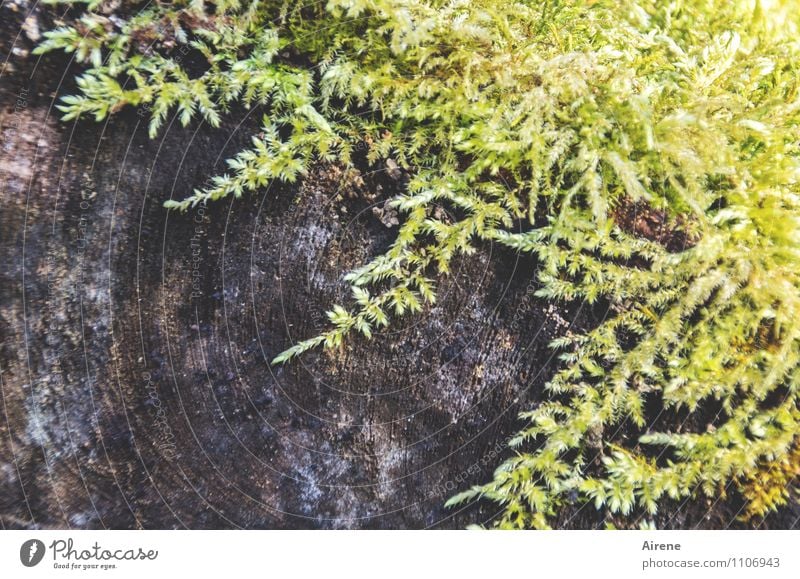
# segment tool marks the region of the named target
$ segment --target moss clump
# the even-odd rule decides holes
[[[369,337],[396,316],[420,312],[436,298],[436,278],[447,274],[453,258],[489,241],[538,256],[539,294],[554,300],[608,300],[611,314],[596,329],[554,341],[564,365],[548,384],[549,399],[522,416],[527,425],[510,443],[520,452],[498,469],[493,480],[453,498],[452,503],[483,496],[504,506],[498,526],[543,528],[570,496],[622,515],[653,515],[663,499],[721,495],[734,482],[759,514],[787,499],[774,485],[792,485],[798,461],[800,356],[800,248],[798,42],[799,3],[787,0],[677,1],[329,0],[327,4],[245,1],[146,3],[127,3],[114,18],[95,0],[70,24],[50,32],[39,50],[72,50],[89,69],[78,81],[79,94],[63,99],[65,119],[88,113],[99,119],[129,104],[150,110],[153,135],[173,110],[185,125],[198,116],[215,127],[232,102],[264,107],[263,129],[208,188],[166,205],[184,211],[202,202],[257,189],[274,179],[293,181],[320,159],[351,166],[354,148],[365,146],[371,163],[390,156],[412,175],[405,191],[391,202],[403,215],[397,238],[388,251],[349,275],[354,303],[330,310],[331,330],[292,346],[274,360],[280,364],[314,347],[336,348],[353,330]],[[203,56],[203,67],[186,67],[184,54]],[[648,224],[669,224],[669,236],[656,234]],[[447,206],[457,218],[444,219],[437,205]],[[772,490],[754,490],[761,480]]]

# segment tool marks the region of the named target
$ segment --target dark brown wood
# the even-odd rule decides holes
[[[167,126],[155,140],[147,138],[146,120],[129,110],[103,123],[61,123],[53,105],[72,90],[76,71],[63,57],[33,58],[30,39],[17,35],[26,5],[13,14],[4,4],[0,27],[1,55],[11,57],[0,77],[0,281],[0,387],[0,522],[3,528],[457,528],[491,519],[493,504],[453,511],[442,508],[448,496],[489,478],[508,452],[502,444],[520,427],[515,415],[534,404],[554,366],[547,343],[573,322],[583,326],[591,320],[580,307],[567,312],[530,297],[533,263],[488,245],[476,256],[460,260],[453,274],[442,282],[437,306],[366,341],[355,337],[339,353],[312,353],[283,368],[270,367],[269,360],[298,339],[310,337],[326,328],[325,309],[349,300],[342,274],[381,252],[396,231],[381,220],[382,193],[350,191],[352,184],[333,167],[318,167],[301,185],[270,188],[239,200],[225,200],[185,215],[166,212],[161,205],[167,198],[182,198],[224,169],[224,160],[246,145],[261,112],[234,111],[222,128]],[[677,510],[666,526],[721,526],[732,514],[700,506]],[[591,506],[558,522],[567,528],[602,524]],[[788,526],[793,519],[788,513],[777,526]],[[369,190],[381,177],[364,179]]]

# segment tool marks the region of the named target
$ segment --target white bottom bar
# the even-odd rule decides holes
[[[205,577],[311,577],[354,578],[376,576],[381,578],[542,577],[667,577],[800,577],[800,531],[574,531],[526,532],[412,531],[0,531],[0,577],[74,577],[90,575],[119,579],[148,577],[191,577],[193,573]],[[36,566],[25,566],[38,559]]]

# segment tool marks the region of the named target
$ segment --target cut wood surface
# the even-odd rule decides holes
[[[269,188],[256,195],[221,202],[181,215],[162,208],[165,199],[182,199],[224,168],[224,161],[249,142],[259,111],[235,111],[221,127],[167,125],[155,140],[148,137],[145,119],[127,110],[104,123],[60,121],[54,104],[71,89],[76,69],[64,58],[31,56],[32,23],[21,28],[30,7],[20,2],[0,7],[0,50],[5,63],[0,79],[0,240],[3,255],[0,270],[0,389],[0,524],[4,528],[457,528],[491,520],[497,507],[490,504],[445,510],[443,502],[457,492],[487,480],[509,452],[504,443],[519,429],[518,412],[531,408],[556,365],[547,343],[573,326],[586,327],[596,315],[580,306],[565,311],[530,295],[534,262],[493,246],[459,264],[440,289],[438,304],[427,313],[366,340],[354,338],[339,352],[313,352],[288,365],[271,368],[269,361],[296,341],[316,335],[326,327],[325,310],[349,297],[342,274],[381,252],[395,233],[396,220],[384,218],[382,207],[395,179],[390,175],[366,175],[358,185],[335,167],[321,165],[298,186]],[[677,504],[659,519],[659,526],[720,528],[735,523],[736,504]],[[603,527],[591,505],[555,521],[557,527]],[[797,524],[797,505],[767,519],[763,526],[785,528]]]

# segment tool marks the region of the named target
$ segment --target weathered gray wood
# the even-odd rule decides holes
[[[348,297],[341,274],[381,251],[393,234],[372,210],[371,186],[356,191],[334,168],[321,167],[301,185],[271,189],[240,201],[224,201],[187,215],[168,214],[161,205],[170,196],[180,198],[222,169],[224,159],[246,143],[255,123],[245,112],[234,113],[222,129],[167,127],[156,140],[147,139],[145,123],[132,111],[105,123],[60,123],[53,108],[56,97],[70,90],[72,74],[63,59],[30,57],[31,41],[17,34],[25,7],[13,15],[3,7],[0,45],[14,66],[0,76],[0,241],[2,245],[0,308],[2,403],[0,418],[0,523],[2,527],[151,528],[294,528],[389,528],[460,527],[492,516],[492,505],[452,512],[441,507],[449,495],[488,478],[507,453],[502,444],[519,426],[515,416],[537,398],[552,368],[547,342],[573,321],[585,323],[585,311],[562,312],[528,295],[533,264],[491,247],[467,260],[443,283],[436,308],[366,342],[355,338],[338,354],[313,353],[284,368],[270,368],[268,361],[295,340],[312,336],[325,327],[325,308]],[[701,505],[677,510],[666,526],[719,526],[730,521],[730,512]],[[558,522],[565,527],[600,524],[592,508]],[[796,515],[786,514],[774,524],[788,527]]]

